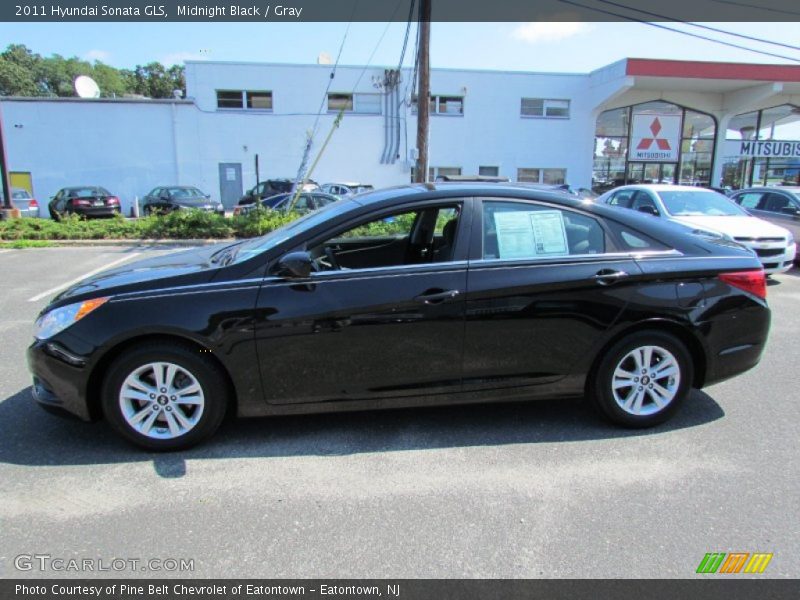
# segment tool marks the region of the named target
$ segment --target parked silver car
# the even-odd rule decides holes
[[[37,200],[24,188],[11,187],[12,202],[15,208],[20,210],[21,216],[26,217],[39,217],[39,208]],[[4,198],[2,190],[0,188],[0,202],[1,204]]]
[[[320,186],[322,191],[342,198],[351,197],[357,194],[374,190],[373,185],[354,182],[332,182],[323,184]]]
[[[798,187],[756,187],[739,190],[732,194],[732,199],[753,215],[769,221],[786,229],[793,233],[795,240],[800,239],[800,186]],[[800,260],[800,251],[798,251],[794,261]]]

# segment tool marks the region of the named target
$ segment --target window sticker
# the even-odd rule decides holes
[[[565,255],[569,253],[567,242],[566,230],[562,212],[557,210],[549,210],[545,211],[538,211],[529,213],[533,228],[535,244],[536,255]]]
[[[534,236],[532,222],[527,211],[512,211],[508,212],[495,212],[494,217],[497,239],[499,258],[505,259],[522,258],[530,257],[535,255]]]
[[[499,258],[504,259],[524,258],[540,256],[560,256],[569,254],[567,242],[566,229],[561,211],[555,210],[544,210],[542,211],[522,211],[494,212],[494,217],[499,254]]]

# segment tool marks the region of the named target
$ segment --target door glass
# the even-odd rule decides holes
[[[762,193],[746,193],[740,195],[735,198],[736,202],[740,204],[743,208],[748,209],[757,209],[762,196]]]
[[[781,194],[769,193],[765,199],[763,210],[774,213],[783,213],[785,209],[791,206],[789,198]]]
[[[597,220],[582,214],[537,204],[495,201],[485,201],[483,205],[483,259],[541,258],[587,254],[598,254],[605,252],[605,233]]]
[[[310,253],[319,271],[388,267],[415,264],[452,261],[458,222],[461,211],[461,204],[400,212],[363,223],[341,232],[312,248]]]

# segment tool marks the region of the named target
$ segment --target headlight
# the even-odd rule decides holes
[[[45,340],[53,336],[67,328],[99,307],[109,300],[109,297],[100,297],[77,303],[67,305],[51,310],[40,317],[36,322],[36,326],[34,336],[40,340]]]

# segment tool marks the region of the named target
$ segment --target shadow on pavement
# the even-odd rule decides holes
[[[551,400],[522,403],[505,403],[251,419],[228,419],[209,442],[187,451],[169,454],[147,453],[129,445],[117,436],[105,422],[87,423],[46,413],[31,400],[29,387],[0,402],[0,462],[19,465],[42,466],[109,464],[152,460],[157,474],[165,478],[180,478],[186,474],[185,460],[233,458],[264,458],[306,456],[333,456],[365,453],[550,442],[574,442],[655,435],[712,422],[724,416],[722,408],[706,393],[695,390],[676,416],[667,423],[652,429],[632,430],[616,427],[601,420],[583,401]]]

